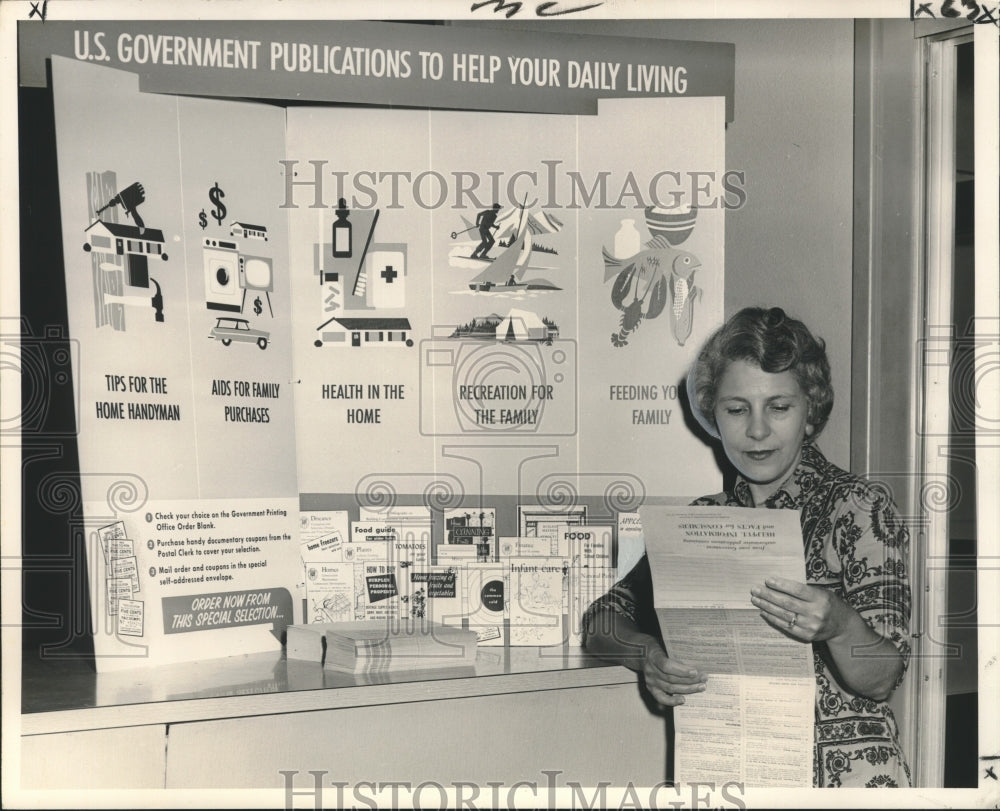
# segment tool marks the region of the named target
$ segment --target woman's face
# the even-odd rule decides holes
[[[723,373],[718,385],[715,418],[727,456],[749,483],[756,504],[760,505],[769,496],[774,493],[798,461],[804,438],[812,433],[814,427],[807,423],[808,400],[792,372],[768,373],[749,361],[732,361]]]

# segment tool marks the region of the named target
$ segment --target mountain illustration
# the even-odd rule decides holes
[[[498,241],[507,241],[517,235],[519,226],[522,230],[527,229],[528,233],[535,235],[558,233],[563,229],[563,223],[554,215],[539,208],[522,214],[520,207],[511,206],[501,211],[496,221],[497,228],[496,237]],[[470,235],[468,241],[479,242],[475,235],[474,218],[462,217],[463,226]]]
[[[496,250],[503,251],[516,243],[522,256],[520,271],[529,270],[558,270],[556,265],[526,264],[532,251],[548,256],[558,256],[558,249],[535,242],[534,238],[561,232],[564,223],[552,213],[539,209],[528,211],[518,206],[510,206],[500,212],[495,224]],[[463,215],[464,238],[455,240],[449,254],[449,262],[454,268],[480,269],[496,257],[485,259],[471,257],[471,252],[480,241],[473,221]],[[539,289],[559,289],[541,279],[543,283]]]

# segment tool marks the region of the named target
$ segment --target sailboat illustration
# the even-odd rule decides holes
[[[531,268],[530,263],[532,252],[532,234],[524,219],[524,204],[522,204],[516,231],[505,249],[483,270],[469,283],[469,288],[476,292],[511,292],[521,290],[560,290],[562,289],[545,279],[538,278],[524,281],[525,273]]]

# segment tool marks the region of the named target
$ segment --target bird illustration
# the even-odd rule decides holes
[[[694,254],[673,247],[663,235],[656,235],[646,245],[646,249],[628,258],[619,259],[611,255],[606,248],[602,249],[605,266],[605,282],[615,277],[611,295],[612,303],[621,313],[619,329],[611,335],[612,344],[617,347],[627,346],[630,335],[639,327],[644,318],[655,318],[665,309],[668,295],[672,296],[671,322],[672,332],[681,345],[690,333],[692,305],[692,297],[697,290],[692,283],[694,272],[702,266]]]

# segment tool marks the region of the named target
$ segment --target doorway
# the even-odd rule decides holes
[[[985,251],[999,239],[996,189],[987,182],[996,174],[996,150],[975,149],[974,125],[989,126],[996,144],[998,60],[996,34],[981,26],[951,24],[920,28],[904,21],[867,21],[856,24],[855,115],[855,232],[851,444],[852,468],[888,484],[910,529],[912,613],[910,629],[913,652],[905,682],[892,699],[916,787],[978,786],[983,777],[978,756],[992,754],[990,725],[977,724],[996,704],[989,690],[977,690],[978,641],[988,632],[997,609],[996,589],[982,587],[992,568],[975,564],[995,554],[996,532],[985,528],[1000,515],[1000,501],[976,496],[997,490],[998,343],[1000,304],[995,257]],[[974,108],[974,74],[982,78]]]

